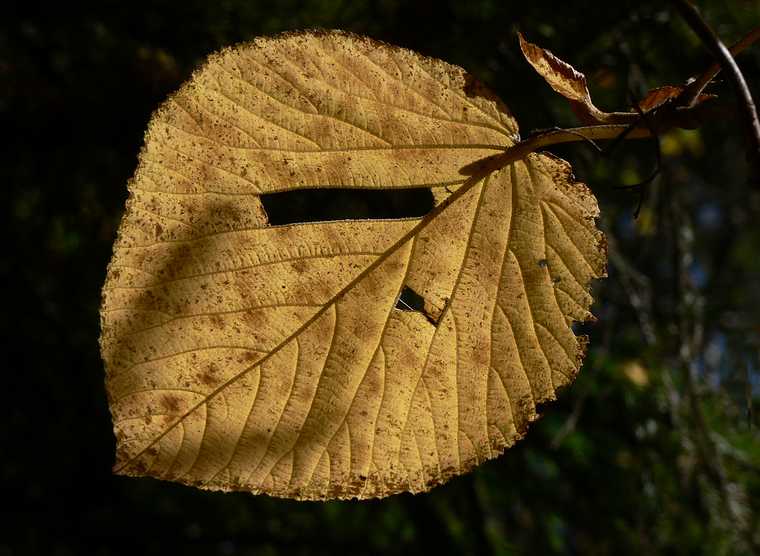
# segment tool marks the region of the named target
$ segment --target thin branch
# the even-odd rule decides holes
[[[652,134],[649,129],[625,124],[602,124],[564,129],[555,128],[548,130],[541,131],[528,137],[499,154],[490,156],[467,165],[460,169],[460,174],[470,176],[477,174],[483,175],[499,169],[516,160],[523,159],[529,154],[545,147],[557,144],[576,142],[592,142],[598,140],[615,140],[622,134],[626,134],[626,138],[633,139],[649,138]]]
[[[576,401],[572,412],[563,425],[553,438],[550,444],[551,449],[557,450],[568,436],[575,431],[586,401],[588,397],[588,390],[582,392]]]
[[[732,80],[737,98],[746,123],[749,142],[747,156],[750,167],[750,179],[755,187],[760,187],[760,122],[755,105],[748,87],[743,75],[730,52],[700,15],[698,11],[689,0],[671,0],[682,17],[716,58]]]
[[[650,119],[651,113],[657,113],[657,107],[649,113],[645,113],[641,108],[638,101],[632,102],[642,122],[650,132],[655,141],[656,165],[649,177],[642,181],[634,184],[617,186],[616,189],[635,190],[638,195],[638,203],[634,213],[634,218],[637,219],[647,194],[647,186],[659,175],[662,164],[661,155],[661,147],[659,135],[656,130],[654,124]],[[613,146],[619,141],[617,140],[613,144]]]
[[[710,66],[698,77],[686,86],[679,96],[678,104],[684,106],[692,106],[699,97],[710,82],[717,76],[721,69],[721,65],[716,62]],[[732,56],[738,55],[760,39],[760,27],[757,27],[731,46],[729,50]]]
[[[754,424],[753,405],[753,399],[751,375],[750,365],[749,361],[745,361],[745,392],[746,412],[747,424],[749,429],[751,430]]]
[[[618,246],[614,235],[605,229],[605,233],[608,243],[608,255],[610,263],[618,272],[621,283],[637,318],[645,343],[650,347],[655,346],[657,342],[657,336],[655,322],[652,313],[652,302],[654,298],[651,285],[651,279],[636,269],[634,265],[625,258]]]
[[[733,543],[740,553],[750,553],[746,549],[754,545],[752,530],[740,509],[741,488],[731,481],[723,460],[723,456],[714,439],[720,436],[711,426],[705,413],[700,389],[697,385],[699,346],[703,345],[704,324],[703,299],[689,277],[689,268],[693,261],[693,225],[677,198],[670,194],[669,203],[675,233],[674,242],[674,278],[676,309],[678,364],[680,368],[690,420],[689,433],[694,444],[702,472],[720,500],[722,512],[711,516],[730,531]]]

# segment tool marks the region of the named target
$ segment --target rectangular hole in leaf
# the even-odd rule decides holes
[[[430,188],[386,189],[313,188],[266,194],[260,196],[271,225],[278,225],[309,222],[360,219],[396,219],[423,216],[432,210],[434,202]]]

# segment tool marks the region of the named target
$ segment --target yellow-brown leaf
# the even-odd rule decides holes
[[[524,435],[540,404],[575,377],[583,354],[584,339],[573,336],[571,321],[590,319],[588,283],[605,272],[603,237],[593,224],[598,211],[593,194],[572,179],[567,163],[546,155],[532,155],[479,179],[466,180],[459,169],[516,143],[518,127],[504,105],[459,68],[399,48],[340,32],[307,32],[265,38],[215,54],[151,119],[103,290],[101,346],[117,443],[117,473],[147,475],[212,489],[249,491],[303,499],[366,498],[427,489],[494,457]],[[395,220],[352,220],[271,226],[259,196],[312,187],[389,188],[430,187],[438,204],[426,217]],[[422,311],[397,310],[396,301],[405,287],[424,299]]]

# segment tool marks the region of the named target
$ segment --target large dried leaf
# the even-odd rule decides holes
[[[398,48],[339,32],[307,33],[262,39],[217,54],[152,117],[104,288],[101,344],[118,447],[115,471],[129,475],[148,475],[212,489],[253,491],[294,498],[377,497],[403,491],[423,491],[494,457],[523,436],[539,402],[554,399],[556,389],[570,382],[577,373],[585,343],[571,331],[572,320],[590,319],[588,281],[604,273],[605,257],[601,234],[594,227],[597,203],[586,187],[573,181],[566,163],[545,155],[532,155],[479,179],[465,180],[460,168],[505,149],[517,140],[517,126],[502,103],[459,68]],[[363,189],[431,187],[438,206],[424,218],[343,221],[271,226],[262,207],[261,194],[320,186]],[[403,289],[415,291],[424,301],[417,312],[395,308]]]

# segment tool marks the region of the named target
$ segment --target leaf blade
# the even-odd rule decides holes
[[[104,289],[101,341],[119,449],[118,473],[154,476],[221,490],[239,489],[307,499],[383,496],[404,490],[423,491],[501,452],[524,434],[527,423],[536,418],[535,403],[549,398],[576,373],[583,345],[568,328],[570,316],[587,316],[590,298],[572,290],[572,315],[556,300],[547,247],[542,248],[542,202],[558,202],[571,217],[566,241],[556,246],[573,270],[556,274],[585,294],[590,279],[603,273],[601,235],[593,226],[597,203],[584,188],[573,184],[566,166],[546,156],[534,156],[493,173],[461,178],[459,168],[509,146],[518,129],[502,104],[473,86],[462,70],[406,51],[339,32],[267,39],[213,59],[178,95],[204,96],[204,75],[217,64],[259,55],[282,77],[269,82],[278,98],[256,106],[266,118],[248,118],[251,106],[227,111],[224,118],[205,120],[187,99],[180,110],[171,101],[153,117]],[[355,221],[269,226],[258,195],[275,187],[291,190],[317,184],[313,149],[306,141],[331,148],[386,155],[334,167],[328,184],[377,189],[407,185],[423,176],[438,184],[437,206],[425,217],[394,221]],[[452,120],[436,134],[407,131],[397,118],[411,118],[403,109],[382,122],[363,110],[370,95],[393,95],[427,116],[469,118],[475,124],[461,142],[452,143],[462,124]],[[342,64],[330,66],[325,51],[355,52],[389,76],[372,92]],[[339,110],[390,145],[368,147],[369,135],[339,125],[317,129],[306,123],[307,112],[324,110],[334,116]],[[393,307],[405,286],[421,294],[427,315]],[[256,160],[257,152],[275,142],[297,158],[274,172],[286,159]],[[351,85],[361,91],[355,105],[320,84]],[[251,143],[237,155],[226,146],[231,136]],[[296,63],[302,74],[295,74],[277,56]],[[168,130],[181,126],[190,131],[181,137]],[[297,105],[304,117],[297,119],[289,104]],[[578,256],[567,243],[582,242]],[[409,151],[425,152],[423,158],[408,157]],[[496,142],[481,150],[483,137]],[[411,91],[399,97],[404,82]]]

